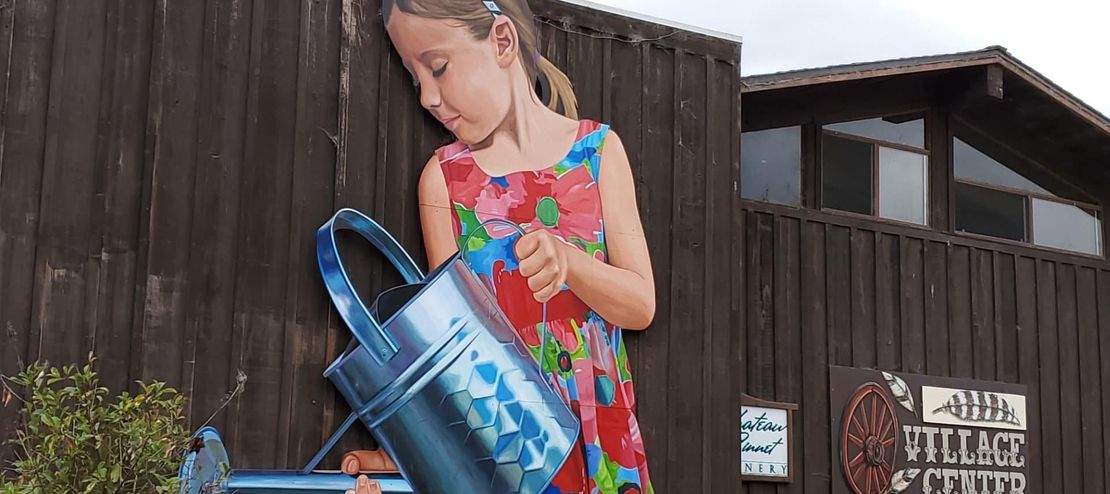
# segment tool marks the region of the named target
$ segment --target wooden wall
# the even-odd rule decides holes
[[[842,475],[832,458],[828,365],[839,365],[1028,385],[1029,443],[1029,492],[1106,492],[1110,487],[1110,341],[1110,264],[1104,260],[976,239],[950,233],[896,225],[831,213],[745,201],[741,203],[744,325],[743,354],[745,392],[757,397],[801,404],[795,419],[795,482],[783,485],[745,482],[745,493],[827,493]],[[932,180],[944,180],[949,176],[944,111],[933,111]],[[931,218],[947,218],[947,200],[943,195],[929,203],[940,207]],[[883,105],[860,104],[854,111],[881,114]],[[806,154],[806,167],[814,164],[812,153]],[[745,98],[745,108],[760,106]]]
[[[755,397],[801,404],[795,420],[796,476],[793,484],[744,483],[746,493],[826,493],[842,476],[832,460],[828,365],[839,365],[1028,385],[1030,480],[1026,493],[1108,492],[1110,488],[1110,278],[1110,261],[952,233],[950,186],[952,175],[950,140],[954,122],[970,122],[1023,159],[1051,166],[1051,171],[1099,199],[1104,209],[1110,200],[1104,163],[1110,158],[1109,137],[1007,73],[1004,101],[981,96],[985,70],[944,70],[743,94],[743,130],[802,124],[809,126],[910,111],[925,112],[930,161],[930,228],[918,228],[816,210],[811,188],[816,184],[817,153],[814,142],[803,143],[804,209],[744,200],[741,205],[744,325],[744,390]],[[1071,130],[1075,137],[1067,142],[1046,140],[1054,127]]]
[[[208,420],[225,434],[236,467],[300,467],[347,412],[320,373],[348,340],[321,285],[314,261],[314,230],[339,207],[356,207],[381,221],[422,259],[414,193],[419,167],[446,137],[420,108],[408,78],[387,42],[375,0],[252,1],[14,0],[0,12],[0,63],[8,68],[0,79],[0,325],[0,372],[11,373],[28,361],[79,362],[92,350],[106,385],[120,390],[136,379],[167,381],[188,394],[191,426]],[[532,3],[542,22],[543,52],[568,72],[578,91],[583,116],[611,122],[629,149],[654,262],[659,300],[656,322],[646,333],[629,335],[643,429],[657,492],[730,492],[739,487],[737,431],[740,291],[737,201],[739,101],[737,44],[546,0]],[[398,281],[367,249],[349,250],[353,269],[370,293]],[[17,422],[14,408],[0,409],[0,434],[7,437]],[[341,448],[366,447],[364,434],[349,436]],[[243,391],[220,408],[243,376]]]

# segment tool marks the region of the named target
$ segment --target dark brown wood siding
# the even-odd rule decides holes
[[[1108,479],[1105,452],[1110,443],[1110,373],[1105,359],[1110,352],[1110,267],[1106,262],[841,216],[745,201],[741,207],[744,226],[746,302],[750,311],[745,329],[746,392],[762,398],[800,403],[795,447],[798,452],[795,483],[779,487],[745,482],[747,492],[828,492],[841,475],[831,463],[830,406],[828,399],[828,364],[1025,384],[1028,388],[1030,483],[1027,492],[1105,492]]]
[[[339,207],[355,207],[377,218],[422,260],[414,185],[423,162],[447,137],[421,109],[406,73],[388,44],[375,0],[214,0],[181,2],[16,0],[0,10],[0,57],[4,57],[0,170],[0,371],[10,373],[34,358],[73,363],[94,351],[106,385],[121,390],[137,379],[164,380],[187,393],[192,426],[209,419],[224,433],[236,467],[300,467],[348,412],[320,373],[348,340],[320,283],[314,259],[314,230]],[[739,158],[738,44],[552,1],[534,1],[547,56],[566,69],[577,89],[583,116],[610,122],[625,142],[633,167],[657,277],[658,311],[651,330],[627,335],[640,399],[639,413],[657,492],[729,492],[738,489],[738,440],[740,275],[736,186]],[[367,248],[348,249],[352,270],[370,293],[399,281]],[[15,409],[0,408],[0,434],[7,436],[16,424]],[[352,433],[339,449],[368,446],[366,433]],[[241,374],[246,380],[243,392],[220,409]]]

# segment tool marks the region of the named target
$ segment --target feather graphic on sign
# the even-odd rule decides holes
[[[997,394],[988,392],[963,390],[954,394],[943,404],[932,412],[935,414],[945,412],[963,420],[972,422],[1005,423],[1021,426],[1016,409],[1003,398]]]
[[[906,383],[900,378],[885,371],[881,373],[885,379],[892,394],[897,402],[916,416],[916,412],[912,395]]]
[[[921,469],[915,468],[906,468],[895,473],[891,480],[890,494],[895,494],[900,493],[909,488],[915,478],[921,471]]]

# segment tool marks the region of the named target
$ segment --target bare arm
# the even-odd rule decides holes
[[[634,182],[628,158],[620,139],[614,132],[610,132],[604,150],[598,183],[605,220],[605,231],[609,264],[602,262],[572,246],[565,244],[543,230],[524,236],[517,246],[517,253],[521,260],[521,272],[526,276],[537,300],[546,301],[555,295],[564,282],[585,303],[607,321],[626,329],[645,329],[653,320],[655,309],[655,290],[650,258],[636,202]]]
[[[446,183],[437,157],[433,155],[427,162],[419,179],[418,190],[419,211],[424,242],[430,270],[435,268],[445,261],[457,251],[457,247],[453,237],[453,228],[451,216],[452,208],[448,194]]]

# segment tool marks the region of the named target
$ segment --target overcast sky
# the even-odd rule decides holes
[[[998,45],[1106,115],[1110,115],[1110,0],[676,0],[592,0],[593,2],[744,37],[742,73],[748,75],[837,64],[966,51]]]

